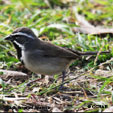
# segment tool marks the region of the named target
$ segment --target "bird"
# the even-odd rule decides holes
[[[82,52],[75,50],[70,49],[68,48],[64,48],[51,43],[43,40],[40,40],[30,28],[26,27],[20,27],[16,29],[11,33],[11,34],[5,37],[5,40],[11,41],[13,44],[17,52],[17,56],[20,61],[24,64],[27,69],[37,74],[47,75],[51,75],[60,74],[62,73],[62,84],[64,81],[64,77],[65,79],[66,72],[72,62],[74,62],[74,60],[78,59],[82,56],[87,55],[95,55],[99,52]],[[100,53],[108,53],[110,52],[104,51]]]

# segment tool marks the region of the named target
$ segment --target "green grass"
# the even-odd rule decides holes
[[[88,60],[87,61],[87,57],[83,57],[83,60],[79,61],[75,61],[71,66],[78,66],[78,65],[85,70],[89,70],[93,68],[96,70],[97,69],[99,64],[105,62],[111,58],[113,57],[113,41],[112,36],[108,35],[107,36],[103,38],[99,36],[89,35],[80,33],[76,33],[76,34],[72,31],[72,27],[74,27],[78,26],[76,23],[76,19],[70,7],[67,8],[68,4],[64,4],[60,1],[58,0],[54,2],[50,0],[50,4],[49,5],[45,2],[42,0],[10,0],[9,3],[4,2],[6,3],[0,1],[0,69],[18,70],[17,67],[19,60],[14,56],[16,56],[16,52],[12,44],[4,40],[4,37],[11,33],[12,33],[12,31],[19,27],[27,27],[31,28],[40,39],[44,39],[42,38],[45,37],[45,40],[49,40],[52,43],[62,47],[66,47],[81,51],[99,51],[101,47],[103,52],[104,51],[111,50],[111,53],[108,55],[102,55],[98,56],[98,60],[96,61],[96,65],[94,64],[95,58],[96,57],[93,57]],[[113,15],[112,12],[113,8],[112,6],[113,2],[112,0],[106,1],[108,0],[97,0],[93,1],[93,3],[89,0],[77,0],[77,4],[76,8],[80,14],[84,15],[87,20],[96,26],[101,26],[108,27],[112,28]],[[88,106],[89,103],[96,104],[98,105],[98,103],[94,103],[94,101],[98,101],[100,100],[104,102],[109,106],[111,105],[112,98],[112,94],[110,88],[113,84],[112,77],[110,78],[101,77],[96,75],[92,75],[88,74],[89,75],[84,75],[92,80],[95,80],[98,86],[95,86],[95,90],[88,81],[84,82],[84,90],[93,92],[93,93],[98,96],[94,98],[89,96],[84,102],[84,96],[79,98],[75,96],[72,98],[76,98],[81,101],[79,101],[78,105],[76,105],[74,100],[73,100],[71,109],[80,109],[80,108]],[[7,94],[12,92],[16,92],[20,91],[20,93],[24,94],[26,88],[25,84],[29,81],[25,81],[25,83],[20,83],[20,85],[16,86],[9,85],[9,86],[3,84],[5,84],[1,79],[1,83],[0,83],[4,90],[0,90],[0,94]],[[41,91],[36,94],[42,95],[43,93],[46,97],[48,94],[48,92],[52,92],[54,86],[55,88],[59,83],[54,82],[54,83],[46,87],[42,85],[43,86],[36,85],[37,87],[41,87]],[[112,68],[113,66],[113,62],[111,62],[103,68],[107,70],[113,70]],[[89,109],[89,112],[97,111],[101,108],[88,109],[87,107],[87,113]],[[73,20],[73,22],[67,21],[65,20],[71,17]],[[18,109],[19,112],[23,111],[23,109]],[[63,7],[65,8],[57,8],[58,6]],[[76,91],[77,87],[78,86],[74,86]],[[30,88],[27,89],[31,90]]]

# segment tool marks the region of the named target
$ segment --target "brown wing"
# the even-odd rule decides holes
[[[66,58],[75,59],[81,57],[79,55],[67,49],[54,45],[50,43],[44,41],[40,41],[40,44],[38,46],[39,49],[43,51],[45,56],[56,57],[62,57]]]

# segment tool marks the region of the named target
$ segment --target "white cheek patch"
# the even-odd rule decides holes
[[[19,46],[22,50],[24,50],[24,46],[23,45],[19,43],[15,40],[14,43]]]
[[[22,49],[21,53],[22,55],[20,59],[20,60],[24,62],[24,51]]]
[[[16,41],[13,42],[21,48],[21,53],[22,57],[21,55],[20,60],[24,62],[24,46]]]

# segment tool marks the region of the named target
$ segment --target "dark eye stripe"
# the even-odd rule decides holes
[[[25,33],[19,32],[17,33],[12,34],[9,36],[23,36],[28,37],[32,39],[34,39],[34,37]]]

